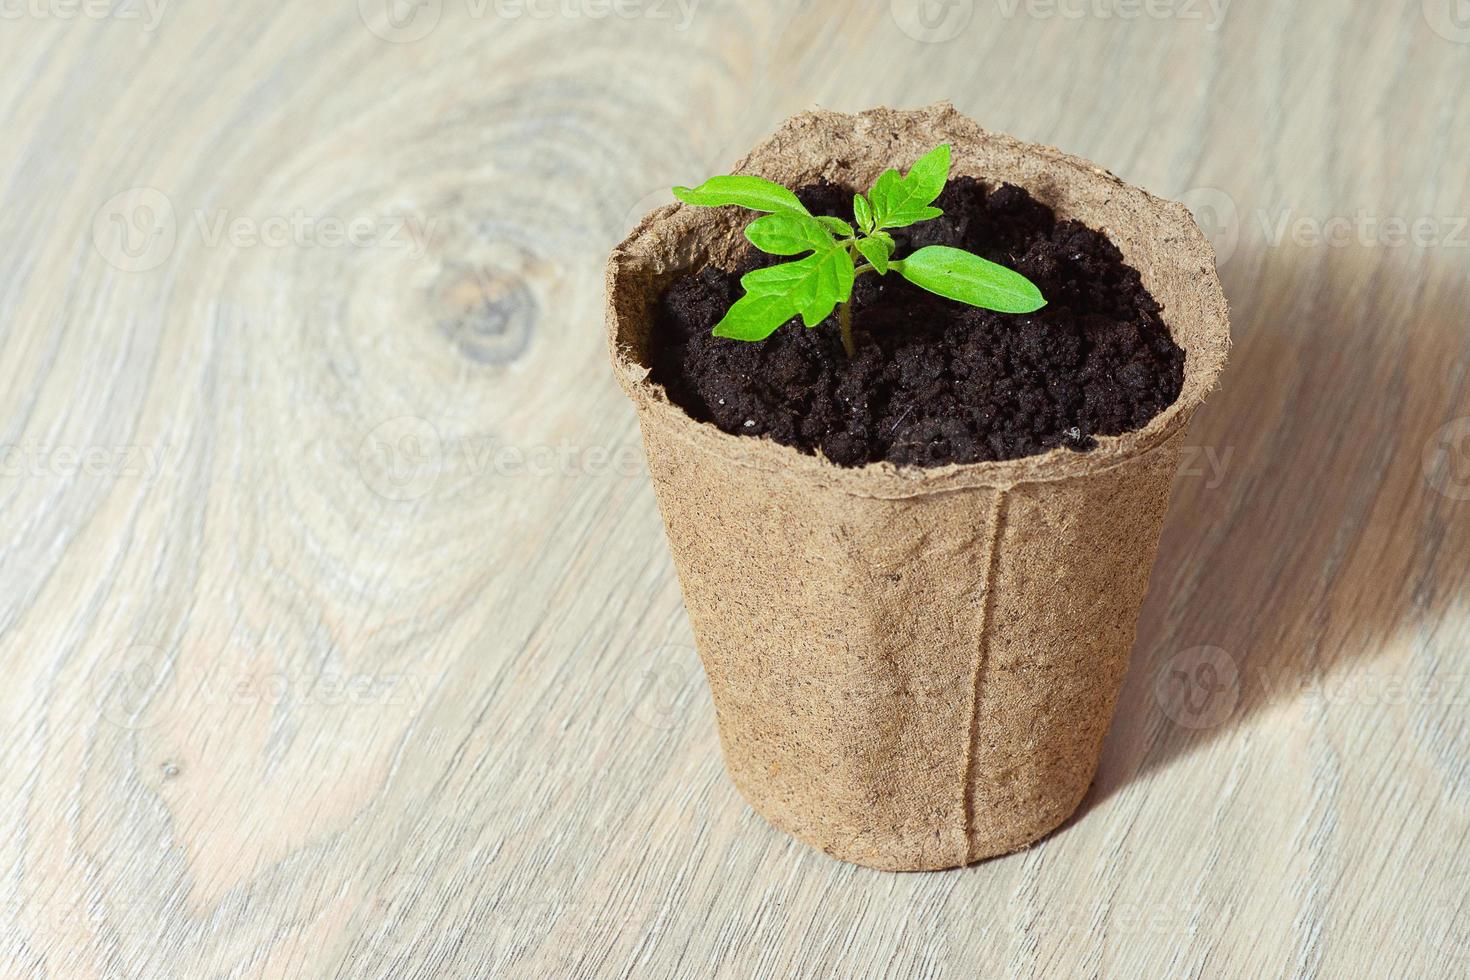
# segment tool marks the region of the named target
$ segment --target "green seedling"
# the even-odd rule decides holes
[[[935,245],[922,247],[902,258],[894,259],[895,242],[889,231],[939,217],[943,211],[932,206],[947,182],[950,165],[950,146],[944,143],[921,158],[902,176],[893,168],[882,173],[868,193],[854,195],[853,224],[833,216],[813,216],[792,191],[764,178],[744,175],[716,176],[695,188],[674,187],[676,198],[694,206],[739,206],[765,213],[745,227],[746,238],[759,250],[776,256],[806,256],[791,262],[754,270],[741,278],[744,294],[713,329],[713,335],[747,341],[761,341],[798,314],[809,329],[824,321],[836,308],[843,346],[849,357],[853,355],[851,297],[856,277],[870,271],[882,275],[891,271],[934,294],[971,305],[1006,313],[1030,313],[1046,305],[1040,290],[1021,274],[961,249]]]

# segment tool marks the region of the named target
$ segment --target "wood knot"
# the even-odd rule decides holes
[[[534,295],[523,279],[516,274],[495,270],[448,270],[436,290],[436,307],[444,311],[437,323],[438,330],[466,357],[479,363],[505,365],[519,358],[528,349],[538,312]]]

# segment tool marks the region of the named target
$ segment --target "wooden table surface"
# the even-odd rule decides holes
[[[851,976],[1463,976],[1470,968],[1470,22],[1464,1],[884,0],[874,3],[683,0],[379,0],[292,4],[23,1],[2,11],[0,309],[0,705],[0,974],[6,977]],[[947,98],[991,128],[1064,147],[1194,208],[1218,245],[1238,344],[1223,387],[1195,421],[1120,706],[1096,784],[1075,821],[1029,851],[950,873],[892,875],[840,864],[773,831],[742,802],[723,773],[713,717],[628,406],[611,381],[602,340],[601,269],[608,250],[669,187],[719,172],[787,114],[809,107],[915,106]]]

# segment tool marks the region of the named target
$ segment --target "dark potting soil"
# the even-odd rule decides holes
[[[898,258],[921,246],[938,243],[963,248],[1021,272],[1039,286],[1048,304],[1033,314],[1009,315],[975,308],[922,291],[895,274],[859,276],[852,301],[856,356],[844,355],[835,314],[810,331],[796,318],[759,343],[712,337],[711,330],[741,293],[739,277],[754,268],[789,260],[749,249],[733,270],[707,268],[672,281],[659,303],[653,341],[652,376],[689,415],[733,434],[762,436],[850,467],[878,461],[924,466],[1019,458],[1061,446],[1087,452],[1098,435],[1115,435],[1142,427],[1179,395],[1185,357],[1161,319],[1160,307],[1106,236],[1072,220],[1061,221],[1023,189],[1006,184],[991,191],[972,177],[952,179],[937,202],[944,216],[894,232]],[[824,181],[797,191],[812,213],[851,218],[852,191]]]

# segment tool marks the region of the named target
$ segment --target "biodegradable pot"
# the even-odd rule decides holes
[[[1187,358],[1182,393],[1142,430],[1100,440],[1092,452],[1055,451],[1019,460],[928,468],[876,464],[847,469],[763,438],[734,436],[692,419],[647,377],[654,303],[673,275],[709,264],[732,267],[750,211],[673,205],[654,210],[612,254],[607,269],[607,327],[616,376],[637,410],[650,470],[700,654],[710,683],[726,764],[739,791],[771,824],[840,859],[890,871],[959,866],[1026,846],[1060,825],[1080,803],[1094,775],[1134,638],[1187,423],[1217,381],[1229,348],[1227,311],[1210,247],[1184,206],[1158,199],[1082,159],[990,132],[943,104],[916,111],[814,112],[793,117],[733,169],[798,187],[820,177],[865,188],[888,166],[905,166],[941,141],[953,143],[953,173],[1018,184],[1058,212],[1107,233],[1141,275]]]

